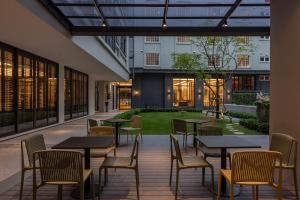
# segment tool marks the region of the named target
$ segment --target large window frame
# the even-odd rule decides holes
[[[256,79],[255,75],[233,75],[232,78],[232,90],[233,92],[248,91],[255,91],[256,89]]]
[[[156,52],[146,52],[144,58],[144,65],[148,67],[159,67],[160,65],[160,53]],[[146,57],[151,55],[157,55],[158,63],[156,64],[149,64],[147,63],[148,59],[148,57]],[[156,57],[151,58],[153,59]],[[149,59],[151,59],[150,57]]]
[[[176,107],[195,107],[195,85],[196,81],[195,78],[183,78],[179,77],[177,78],[173,78],[172,84],[173,88],[173,106]]]

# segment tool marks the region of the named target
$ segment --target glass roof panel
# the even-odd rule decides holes
[[[269,27],[270,25],[270,19],[228,19],[227,22],[229,27]]]
[[[235,2],[235,0],[200,0],[202,1],[196,0],[169,0],[169,3],[172,4],[231,4]]]
[[[52,0],[54,4],[55,3],[72,3],[85,4],[89,3],[90,4],[94,3],[93,0]]]
[[[217,26],[220,21],[220,19],[168,19],[167,22],[168,27],[213,27]]]
[[[130,4],[128,3],[133,4],[131,3],[136,4],[164,4],[165,2],[165,0],[98,0],[96,1],[100,4],[121,4],[119,3],[126,4]]]
[[[148,17],[146,16],[153,17],[162,17],[164,12],[164,8],[162,7],[101,7],[101,8],[103,12],[106,17],[111,16],[130,16],[134,17],[134,16],[138,17],[142,16],[143,17]]]
[[[269,4],[270,2],[270,0],[242,0],[241,4],[267,4],[265,3]]]
[[[161,27],[162,25],[162,20],[160,19],[146,19],[148,20],[142,19],[107,19],[107,22],[110,27]]]
[[[252,6],[250,7],[239,7],[235,10],[231,16],[270,16],[270,7],[256,7]]]
[[[59,10],[61,10],[64,15],[67,16],[98,16],[98,12],[95,7],[91,7],[83,6],[85,7],[73,6],[58,6]]]
[[[74,26],[91,26],[100,27],[102,24],[102,20],[100,19],[83,19],[71,18],[69,19],[70,21],[73,25]]]
[[[174,16],[178,17],[183,16],[183,17],[196,16],[209,16],[214,17],[221,16],[223,17],[229,9],[231,7],[169,7],[168,12],[168,16]]]

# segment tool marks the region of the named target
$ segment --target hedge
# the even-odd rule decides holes
[[[256,93],[233,93],[232,98],[232,103],[239,105],[255,105],[256,99]]]
[[[265,122],[258,122],[258,120],[256,119],[241,119],[239,122],[239,124],[249,129],[258,131],[263,133],[267,133],[268,135],[269,131],[269,123]]]
[[[229,115],[229,116],[238,118],[243,119],[257,119],[257,117],[255,115],[246,113],[238,112],[229,111],[227,115]]]

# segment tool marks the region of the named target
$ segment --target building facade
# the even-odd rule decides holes
[[[0,7],[0,26],[5,27],[0,33],[0,138],[13,137],[17,134],[21,134],[39,128],[45,127],[88,115],[92,115],[97,111],[104,111],[106,107],[106,99],[110,99],[107,93],[107,83],[114,81],[127,81],[130,76],[128,61],[128,41],[126,36],[95,37],[91,36],[72,36],[54,16],[38,1],[18,0],[20,1],[5,1]],[[10,15],[16,11],[17,15]]]
[[[130,63],[132,75],[132,107],[160,107],[164,108],[181,107],[204,108],[213,105],[211,92],[207,87],[202,80],[192,75],[173,68],[172,54],[193,53],[197,51],[196,46],[191,43],[191,37],[182,36],[178,37],[163,37],[153,36],[141,37],[137,36],[130,39]],[[242,55],[242,62],[239,62],[239,66],[233,71],[231,79],[225,82],[223,80],[224,87],[220,87],[220,97],[226,103],[231,103],[233,95],[237,93],[254,93],[258,92],[269,93],[270,69],[270,38],[267,36],[259,37],[243,37],[242,39],[249,42],[255,46],[255,50],[253,54],[249,55]],[[216,81],[212,73],[212,78],[206,82],[210,83],[213,88]]]

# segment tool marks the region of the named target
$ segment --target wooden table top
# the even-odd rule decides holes
[[[52,149],[87,149],[89,148],[98,149],[96,148],[101,149],[110,147],[113,143],[113,138],[109,136],[87,136],[83,137],[71,137],[52,147]]]
[[[130,120],[124,119],[113,118],[109,119],[102,120],[102,121],[112,123],[117,123],[130,122]]]
[[[261,148],[261,146],[249,141],[245,138],[242,137],[244,136],[196,136],[196,139],[199,141],[208,148]]]

